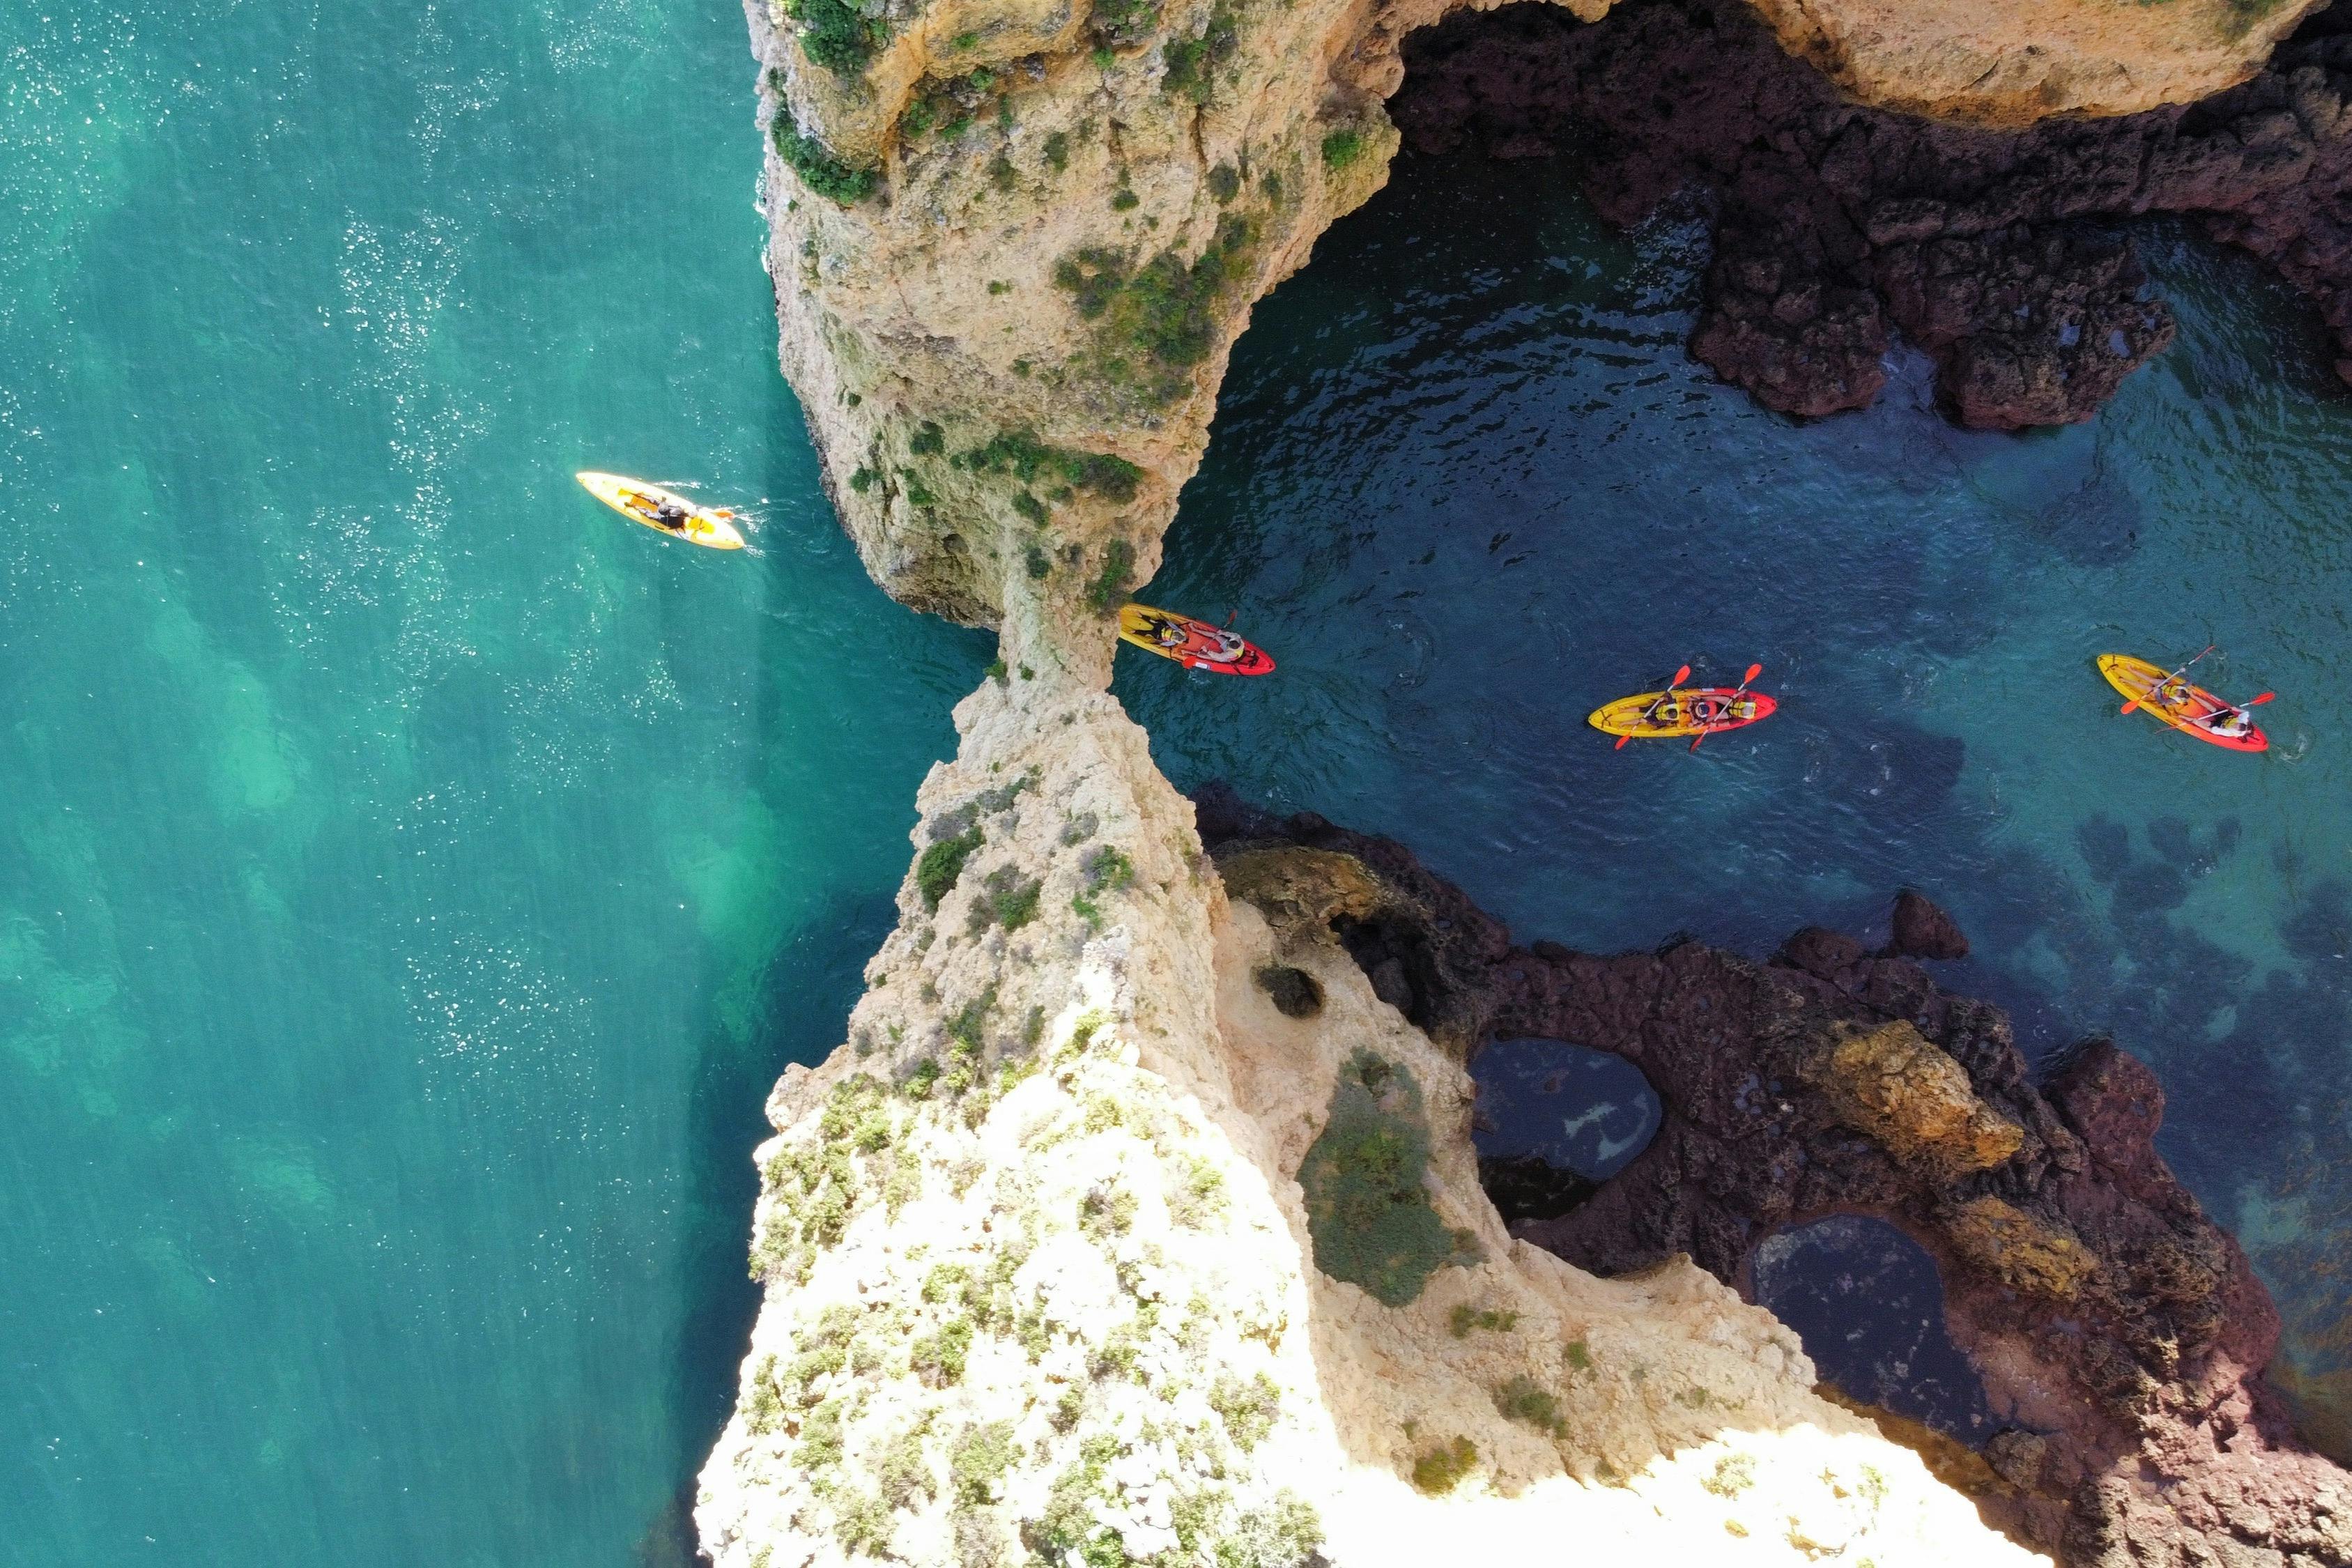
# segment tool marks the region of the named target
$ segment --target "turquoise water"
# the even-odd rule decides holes
[[[915,784],[953,739],[946,713],[992,655],[990,639],[904,613],[868,584],[820,497],[796,410],[773,367],[742,21],[735,6],[136,5],[105,12],[0,0],[9,68],[0,142],[0,1558],[12,1563],[593,1564],[684,1561],[674,1500],[722,1420],[754,1297],[743,1268],[761,1098],[783,1063],[830,1048],[903,871]],[[730,558],[668,542],[595,506],[569,475],[606,466],[764,504],[754,552]]]
[[[2245,1240],[2290,1320],[2289,1352],[2310,1393],[2352,1409],[2352,1346],[2342,1260],[2352,1258],[2352,757],[2339,673],[2352,648],[2352,412],[2309,311],[2255,267],[2162,226],[2139,231],[2152,268],[2181,313],[2181,340],[2091,425],[2019,437],[1958,431],[1935,413],[1927,365],[1906,358],[1875,410],[1804,426],[1763,412],[1684,354],[1705,255],[1703,225],[1671,216],[1630,237],[1600,228],[1562,166],[1405,157],[1388,193],[1325,237],[1312,267],[1264,304],[1238,351],[1207,463],[1187,492],[1152,602],[1236,623],[1281,662],[1271,680],[1228,680],[1123,654],[1116,686],[1181,785],[1225,775],[1247,796],[1403,838],[1519,932],[1608,952],[1686,931],[1760,955],[1806,921],[1882,938],[1891,892],[1908,882],[1949,906],[1977,946],[1945,981],[2009,1005],[2033,1056],[2105,1029],[2158,1066],[2173,1100],[2161,1146],[2203,1201]],[[2091,660],[2106,649],[2184,658],[2212,640],[2204,681],[2241,696],[2274,689],[2267,757],[2238,757],[2123,716]],[[1614,752],[1583,715],[1690,662],[1727,684],[1754,659],[1785,707],[1769,724],[1687,751],[1654,742]]]
[[[795,408],[773,371],[740,18],[731,6],[130,7],[78,16],[0,0],[11,68],[0,132],[0,1526],[25,1563],[679,1563],[678,1494],[722,1417],[752,1298],[742,1268],[761,1096],[783,1062],[830,1047],[904,868],[912,795],[990,641],[898,610],[866,583],[822,502]],[[1261,311],[1154,599],[1219,616],[1230,605],[1284,662],[1273,680],[1223,683],[1130,658],[1118,683],[1181,783],[1224,773],[1256,797],[1402,836],[1527,934],[1615,948],[1684,927],[1759,952],[1802,919],[1866,926],[1906,879],[1950,902],[1980,945],[1952,980],[2010,1003],[2037,1050],[2105,1026],[2158,1061],[2177,1096],[2166,1146],[2282,1289],[2309,1367],[2340,1368],[2347,1111],[2344,769],[2326,678],[2343,650],[2347,418],[2302,310],[2256,274],[2157,233],[2154,258],[2183,309],[2184,342],[2093,427],[2021,440],[1954,433],[1929,411],[1916,364],[1874,414],[1799,428],[1759,413],[1682,357],[1699,248],[1688,225],[1603,235],[1554,172],[1414,163]],[[2189,649],[2220,636],[2226,687],[2278,689],[2272,759],[2210,754],[2117,717],[2086,661],[2102,646]],[[1596,743],[1581,713],[1691,658],[1727,671],[1756,657],[1789,707],[1770,726],[1686,752]],[[594,507],[568,477],[597,464],[761,503],[754,552],[730,559],[667,542]]]

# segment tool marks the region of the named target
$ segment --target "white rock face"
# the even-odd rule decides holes
[[[1475,1184],[1466,1074],[1372,991],[1344,951],[1310,932],[1282,942],[1255,908],[1229,904],[1181,798],[1151,767],[1144,736],[1103,692],[1018,677],[987,683],[957,710],[961,752],[924,784],[918,862],[844,1046],[819,1069],[791,1068],[772,1099],[754,1259],[769,1279],[736,1414],[703,1474],[697,1516],[706,1550],[725,1568],[844,1563],[861,1555],[966,1568],[1029,1561],[1283,1568],[1304,1563],[1422,1564],[1450,1550],[1673,1553],[1668,1559],[2026,1563],[1906,1450],[1810,1394],[1813,1371],[1791,1333],[1685,1262],[1633,1280],[1601,1281],[1509,1238]],[[1401,1268],[1372,1258],[1374,1292],[1323,1271],[1300,1168],[1360,1172],[1402,1147],[1403,1198],[1437,1249]],[[1300,971],[1321,998],[1312,1017],[1286,1016],[1258,976],[1275,965]],[[1347,1194],[1311,1173],[1328,1215],[1347,1214]]]

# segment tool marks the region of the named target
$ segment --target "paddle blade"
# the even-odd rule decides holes
[[[1759,677],[1762,671],[1763,666],[1759,663],[1753,663],[1748,668],[1743,678],[1741,684],[1743,688]]]
[[[2275,696],[2275,691],[2265,691],[2251,699],[2243,704],[2238,705],[2242,709],[2261,705],[2273,700]]]
[[[1691,674],[1691,667],[1686,664],[1678,668],[1671,678],[1667,684],[1670,690],[1688,679]]]
[[[1708,731],[1702,731],[1693,738],[1689,750],[1695,752],[1697,749]]]
[[[2134,699],[2123,703],[2119,712],[2124,715],[2129,715],[2137,710],[2139,704],[2139,700]]]
[[[1613,750],[1622,750],[1627,743],[1631,737],[1627,735],[1620,735],[1616,740]]]

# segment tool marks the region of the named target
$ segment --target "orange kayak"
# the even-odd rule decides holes
[[[2168,671],[2155,665],[2128,656],[2108,654],[2098,656],[2098,668],[2113,687],[2166,725],[2223,749],[2257,753],[2268,749],[2267,736],[2239,710],[2210,691],[2176,678],[2168,680]]]
[[[1119,636],[1124,641],[1192,668],[1242,676],[1260,676],[1273,671],[1276,663],[1265,652],[1238,637],[1201,620],[1130,602],[1121,607]]]

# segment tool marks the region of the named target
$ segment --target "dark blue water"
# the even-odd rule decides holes
[[[1996,1429],[1979,1375],[1947,1332],[1941,1282],[1934,1261],[1920,1246],[1888,1224],[1858,1215],[1834,1215],[1767,1237],[1758,1247],[1751,1266],[1755,1299],[1798,1333],[1823,1379],[1855,1398],[1921,1421],[1966,1442],[1979,1443]]]
[[[2285,1377],[2323,1399],[2352,1392],[2341,1258],[2352,1257],[2352,761],[2339,675],[2352,655],[2352,413],[2308,310],[2250,262],[2152,226],[2140,238],[2181,320],[2180,341],[2088,426],[2018,437],[1958,431],[1936,411],[1926,362],[1900,355],[1876,409],[1807,425],[1765,413],[1686,357],[1705,232],[1694,220],[1612,235],[1591,218],[1566,166],[1405,157],[1389,190],[1324,238],[1312,266],[1263,305],[1236,354],[1207,464],[1188,489],[1151,601],[1237,623],[1282,662],[1276,679],[1237,682],[1124,658],[1116,685],[1180,784],[1226,776],[1247,796],[1400,837],[1529,938],[1610,952],[1683,931],[1759,955],[1807,921],[1880,938],[1893,889],[1914,884],[1955,911],[1977,952],[1941,978],[2011,1007],[2032,1054],[2106,1030],[2158,1067],[2173,1099],[2161,1145],[2196,1193],[2244,1239],[2290,1321]],[[2237,757],[2126,717],[2092,665],[2100,651],[2184,656],[2214,640],[2206,683],[2242,695],[2274,689],[2268,756]],[[1688,662],[1726,681],[1755,659],[1784,709],[1772,721],[1705,745],[1610,748],[1585,713]]]
[[[1473,1142],[1481,1159],[1532,1157],[1594,1182],[1604,1181],[1633,1162],[1648,1144],[1661,1121],[1661,1105],[1642,1072],[1622,1058],[1561,1041],[1536,1038],[1512,1038],[1489,1041],[1470,1063],[1478,1098]]]

